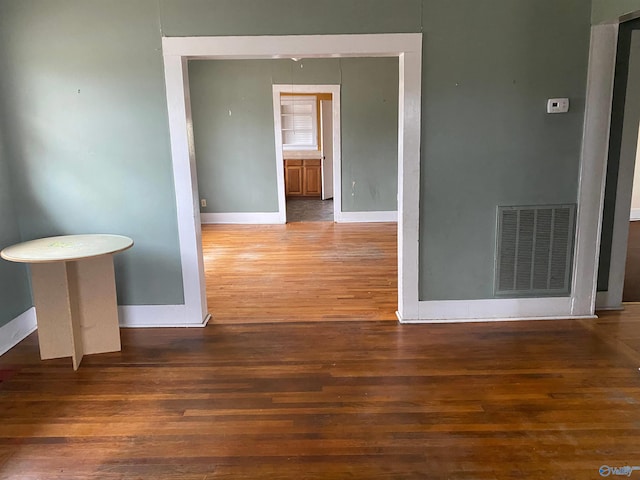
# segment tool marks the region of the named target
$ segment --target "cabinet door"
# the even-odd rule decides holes
[[[304,195],[311,196],[320,196],[322,191],[321,184],[321,167],[313,165],[314,166],[306,166],[305,164],[303,173],[304,175],[304,179],[303,183],[304,189]]]
[[[303,167],[300,165],[285,165],[285,190],[286,196],[298,196],[303,195]]]

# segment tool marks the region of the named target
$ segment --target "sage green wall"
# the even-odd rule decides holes
[[[342,135],[342,210],[347,212],[358,211],[390,211],[397,210],[398,122],[398,59],[342,59]]]
[[[589,0],[323,0],[64,0],[0,0],[0,40],[2,125],[8,125],[6,159],[12,167],[15,205],[23,239],[45,234],[101,230],[131,235],[137,242],[132,250],[118,256],[118,285],[122,303],[181,303],[182,288],[161,53],[161,35],[221,35],[424,32],[420,234],[420,299],[467,299],[492,297],[495,209],[499,204],[576,202],[591,6]],[[543,112],[547,97],[568,96],[572,101],[570,114],[550,116]]]
[[[420,220],[420,296],[421,300],[480,299],[493,297],[496,206],[576,203],[584,107],[590,24],[590,3],[583,0],[533,0],[529,1],[485,0],[478,2],[459,0],[426,1],[423,16],[424,40],[422,157]],[[553,97],[569,97],[572,105],[568,114],[546,115],[546,100]]]
[[[393,33],[420,32],[422,0],[218,0],[160,0],[160,9],[163,34],[167,36],[242,35],[344,34],[353,33]]]
[[[397,209],[397,156],[398,58],[349,58],[345,59],[306,59],[299,62],[288,60],[190,61],[189,72],[200,198],[207,198],[207,207],[202,208],[202,212],[273,212],[278,211],[272,95],[272,84],[341,84],[343,211],[388,211]]]
[[[6,128],[6,157],[12,164],[15,198],[22,239],[59,234],[103,232],[128,235],[134,239],[135,245],[131,250],[115,257],[119,299],[120,304],[182,304],[183,296],[175,201],[170,155],[157,0],[145,0],[105,2],[101,0],[18,0],[0,2],[1,95],[4,99],[3,124]]]
[[[592,12],[591,19],[593,24],[606,23],[615,21],[624,15],[634,12],[640,11],[640,0],[592,0]]]
[[[201,212],[274,212],[278,210],[276,182],[275,148],[273,128],[273,110],[271,98],[271,70],[270,61],[191,61],[189,65],[189,75],[199,193],[199,197],[207,200],[207,207],[202,208]]]
[[[24,264],[13,263],[0,259],[0,327],[4,325],[22,313],[29,309],[32,305],[27,268]],[[0,129],[0,250],[5,247],[20,242],[20,237],[17,216],[13,199],[9,170],[3,150],[3,139],[2,132]]]

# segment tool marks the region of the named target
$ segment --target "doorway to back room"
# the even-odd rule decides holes
[[[341,211],[341,138],[340,85],[280,85],[273,85],[274,130],[277,168],[280,176],[280,166],[283,170],[284,182],[278,182],[278,194],[281,205],[283,195],[287,222],[322,221],[335,221],[337,212]],[[294,67],[305,65],[297,58]]]
[[[338,80],[343,66],[344,98],[341,95],[343,85],[270,85],[274,71],[287,72],[290,60],[190,61],[189,66],[195,157],[200,198],[206,197],[211,208],[231,209],[255,198],[257,207],[265,204],[259,200],[262,191],[271,188],[281,203],[290,194],[289,201],[315,199],[307,194],[297,198],[293,174],[298,173],[297,186],[304,182],[300,193],[315,194],[315,198],[324,203],[333,202],[329,197],[336,196],[338,206],[341,194],[341,132],[351,133],[345,147],[351,153],[350,175],[361,175],[362,170],[372,177],[368,182],[373,190],[391,189],[392,208],[396,210],[397,168],[397,59],[347,59],[322,62],[326,77],[329,71]],[[213,313],[212,323],[395,319],[395,304],[397,303],[397,224],[334,224],[331,210],[328,224],[265,225],[258,216],[252,220],[256,225],[210,223],[201,228],[208,305]],[[272,169],[281,173],[268,182],[255,172]],[[351,109],[343,120],[340,107],[343,101]],[[299,62],[310,70],[318,61]],[[202,213],[203,223],[211,222],[210,213]],[[375,70],[379,74],[373,78],[361,74]],[[287,220],[291,222],[291,208],[287,210]],[[317,165],[306,165],[312,159]]]
[[[406,320],[419,318],[418,271],[418,223],[420,163],[420,131],[422,34],[367,34],[363,35],[330,35],[243,37],[199,37],[163,38],[162,42],[175,190],[180,251],[184,290],[184,306],[180,314],[191,322],[200,321],[207,317],[206,290],[200,219],[197,213],[197,178],[195,174],[195,160],[188,74],[188,61],[194,59],[261,59],[303,56],[319,58],[368,57],[392,56],[398,59],[398,211],[396,216],[398,223],[398,316]]]

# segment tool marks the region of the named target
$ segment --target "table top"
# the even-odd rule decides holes
[[[83,259],[120,252],[129,248],[133,245],[133,240],[125,236],[105,234],[88,234],[86,235],[71,235],[50,237],[33,240],[17,244],[7,247],[0,252],[1,257],[10,261],[28,263],[40,263],[70,261]]]

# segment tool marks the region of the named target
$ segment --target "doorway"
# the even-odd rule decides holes
[[[273,86],[274,129],[278,182],[278,198],[280,210],[285,212],[285,221],[335,221],[342,208],[341,167],[341,116],[340,85],[284,85],[278,84]]]
[[[640,301],[640,289],[625,287],[626,282],[635,283],[640,279],[640,249],[637,243],[640,238],[639,225],[631,224],[634,182],[634,173],[638,148],[638,130],[640,121],[640,20],[634,20],[620,24],[618,34],[608,150],[601,239],[597,285],[597,309],[621,309],[624,301]]]
[[[403,320],[419,319],[419,292],[418,288],[419,270],[419,209],[422,65],[422,34],[355,34],[348,35],[271,36],[259,37],[164,37],[162,41],[172,159],[176,197],[177,218],[184,291],[184,305],[180,310],[180,316],[188,324],[201,324],[208,314],[200,222],[198,211],[197,185],[188,77],[188,60],[193,59],[250,59],[306,57],[329,58],[342,57],[373,57],[386,56],[399,58],[398,171],[398,247],[398,317]]]

